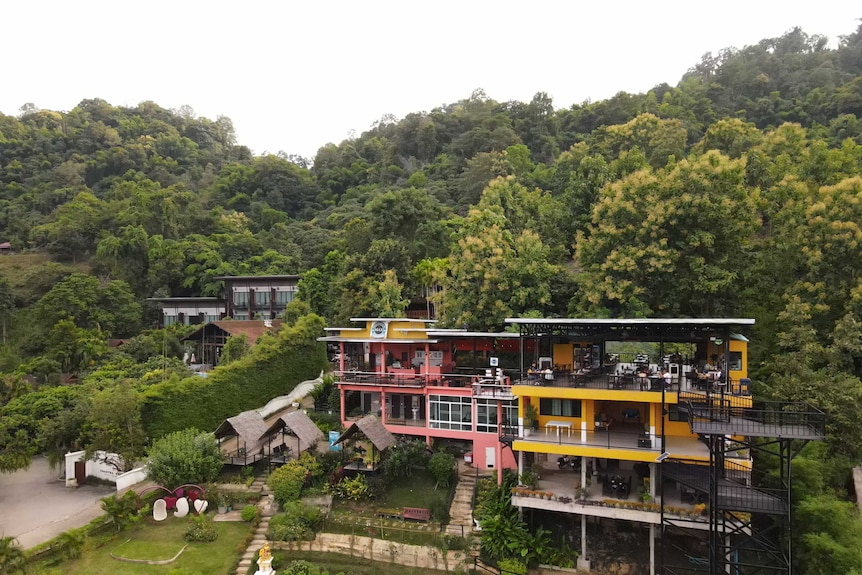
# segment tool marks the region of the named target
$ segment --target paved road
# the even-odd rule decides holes
[[[65,488],[65,482],[57,479],[57,471],[51,471],[45,457],[35,457],[29,469],[9,474],[0,474],[0,536],[15,536],[22,548],[29,548],[49,540],[70,529],[82,526],[103,513],[100,506],[100,499],[116,492],[112,487],[84,485],[78,488]]]

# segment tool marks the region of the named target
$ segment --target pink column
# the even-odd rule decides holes
[[[345,391],[342,389],[340,389],[340,419],[342,422],[346,422],[345,403]]]
[[[498,440],[496,443],[496,452],[497,476],[498,486],[502,485],[503,477],[502,443]],[[499,426],[502,425],[503,417],[503,413],[502,400],[497,400],[497,410],[498,432],[499,430]]]

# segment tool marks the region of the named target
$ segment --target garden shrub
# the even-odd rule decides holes
[[[114,495],[108,497],[102,498],[101,506],[111,520],[118,533],[132,523],[140,518],[138,514],[138,503],[136,493],[132,490],[128,490],[121,498]]]
[[[242,509],[241,516],[242,520],[246,522],[251,522],[256,518],[258,514],[258,508],[254,505],[247,505]]]
[[[189,526],[185,532],[185,540],[191,542],[210,542],[215,541],[218,537],[218,532],[214,524],[212,517],[207,515],[201,515],[192,517]]]
[[[429,502],[429,510],[433,518],[440,523],[448,523],[450,518],[449,509],[449,505],[445,499],[435,498]]]
[[[527,571],[527,566],[521,561],[517,559],[503,559],[498,562],[498,566],[502,573],[517,575],[526,575]]]
[[[364,475],[361,474],[354,477],[345,477],[338,483],[327,490],[336,497],[353,501],[359,501],[368,499],[373,495]]]
[[[317,479],[321,478],[323,474],[323,468],[320,462],[311,454],[304,451],[299,458],[291,461],[277,469],[271,474],[267,481],[268,486],[272,489],[276,501],[282,506],[287,502],[299,499],[303,489]]]
[[[387,454],[387,457],[383,463],[383,470],[385,475],[392,479],[411,476],[416,469],[426,466],[429,459],[429,454],[427,450],[427,446],[424,441],[416,439],[417,440],[403,441],[399,442],[390,447]]]
[[[272,517],[267,532],[267,538],[278,541],[296,541],[313,539],[315,531],[319,527],[322,517],[320,509],[314,506],[305,505],[298,501],[294,501],[287,504],[284,508],[284,512]]]
[[[289,502],[299,499],[303,487],[308,479],[309,472],[303,467],[297,464],[291,465],[295,461],[275,469],[266,482],[273,492],[274,498],[282,507]]]
[[[450,484],[454,475],[456,464],[454,456],[444,451],[438,451],[432,455],[428,463],[428,469],[436,482],[435,488],[439,486],[448,487]]]
[[[184,484],[200,484],[214,481],[223,465],[223,459],[217,442],[213,434],[200,432],[194,429],[185,429],[170,434],[154,442],[150,450],[147,477],[158,484],[171,489]]]

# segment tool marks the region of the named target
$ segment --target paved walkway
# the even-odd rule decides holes
[[[253,538],[241,559],[236,570],[236,575],[248,575],[257,571],[256,561],[258,557],[258,552],[266,540],[266,533],[268,529],[270,518],[275,512],[274,498],[270,490],[265,483],[265,477],[257,477],[252,485],[252,489],[260,489],[262,497],[257,505],[262,515],[262,518],[255,531]]]
[[[11,536],[16,538],[22,548],[27,549],[47,541],[70,529],[80,527],[103,514],[100,499],[116,493],[113,487],[98,485],[85,485],[75,488],[67,488],[64,481],[58,479],[58,471],[50,469],[46,457],[34,457],[29,468],[10,474],[0,474],[0,536]]]

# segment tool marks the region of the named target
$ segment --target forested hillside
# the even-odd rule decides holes
[[[849,471],[862,457],[862,26],[831,50],[825,39],[796,29],[753,46],[705,55],[677,84],[556,110],[549,96],[538,92],[530,102],[497,102],[478,90],[465,100],[400,119],[385,117],[358,137],[322,147],[312,160],[282,154],[256,157],[236,141],[230,119],[197,118],[191,109],[167,110],[150,101],[128,109],[94,98],[65,113],[25,106],[18,117],[0,115],[0,238],[24,255],[0,257],[0,318],[3,324],[0,404],[27,391],[19,374],[73,372],[105,388],[115,372],[145,388],[146,361],[159,363],[169,337],[160,332],[138,335],[127,352],[108,352],[103,343],[108,337],[130,337],[155,324],[145,297],[217,294],[220,286],[213,277],[232,274],[303,274],[299,298],[331,325],[343,325],[350,316],[399,316],[411,300],[431,291],[442,324],[500,330],[507,315],[756,317],[750,361],[759,396],[809,401],[829,413],[829,439],[807,447],[796,463],[797,566],[800,573],[862,573],[861,523],[848,499]],[[0,425],[0,451],[14,433]]]

